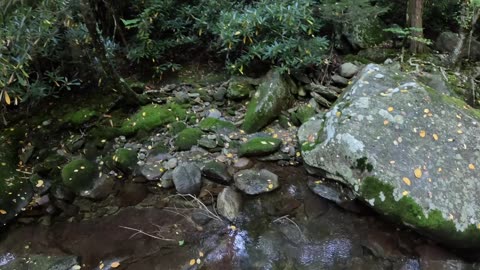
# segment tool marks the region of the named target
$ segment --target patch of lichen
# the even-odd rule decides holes
[[[61,174],[63,184],[68,187],[73,191],[77,193],[92,186],[96,175],[96,168],[95,164],[85,159],[81,158],[72,161],[63,167]]]
[[[181,151],[185,151],[190,150],[192,146],[196,145],[203,134],[204,134],[200,129],[196,128],[187,128],[183,130],[182,130],[177,136],[174,143],[176,149]]]
[[[204,119],[198,124],[198,127],[202,130],[207,131],[216,132],[220,130],[234,131],[237,129],[235,125],[233,123],[218,119],[210,117],[208,117]]]
[[[457,231],[453,221],[445,219],[439,210],[433,210],[428,212],[426,217],[423,210],[414,199],[409,196],[404,196],[397,201],[393,196],[394,188],[389,184],[375,177],[369,177],[365,178],[362,182],[360,193],[365,200],[375,199],[373,207],[379,212],[398,222],[413,226],[420,231],[432,236],[439,236],[443,239],[446,239],[454,245],[465,247],[480,246],[480,230],[471,224],[464,232]],[[383,193],[384,199],[382,201],[380,193]]]
[[[96,111],[90,108],[82,108],[82,109],[68,113],[63,117],[63,121],[66,123],[73,124],[71,125],[79,126],[84,124],[91,120],[98,115]]]
[[[152,104],[144,106],[137,111],[134,115],[124,121],[120,129],[123,134],[129,135],[133,134],[140,130],[149,131],[175,121],[185,119],[187,114],[185,109],[179,105],[174,103],[168,103],[170,104],[162,105]]]
[[[249,140],[245,143],[240,146],[239,151],[239,156],[257,156],[266,155],[277,151],[280,147],[282,141],[278,139],[270,137],[258,137]]]

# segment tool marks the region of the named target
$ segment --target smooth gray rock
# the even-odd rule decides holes
[[[339,69],[339,75],[345,78],[351,78],[359,71],[359,67],[349,62],[342,64]]]
[[[368,204],[377,211],[449,245],[459,247],[480,247],[480,210],[479,183],[480,139],[480,111],[468,107],[463,101],[446,95],[422,84],[409,75],[382,66],[370,64],[358,74],[358,79],[323,118],[309,121],[300,128],[298,135],[304,161],[310,172],[317,173],[340,182],[352,189],[356,196]]]
[[[345,78],[337,74],[336,74],[332,76],[331,79],[334,84],[340,86],[347,86],[348,84],[348,79]]]
[[[239,216],[242,205],[242,198],[241,194],[237,192],[231,187],[227,187],[222,190],[218,196],[217,201],[217,206],[219,214],[226,218],[230,221],[234,221],[236,217]]]
[[[228,167],[226,164],[219,162],[215,161],[211,161],[206,164],[205,165],[202,169],[202,174],[208,179],[221,184],[227,184],[232,181],[232,177],[228,171]]]
[[[259,194],[273,191],[279,187],[278,176],[275,174],[265,169],[259,171],[255,170],[243,170],[238,172],[234,175],[234,179],[235,185],[238,189],[245,193],[249,195],[255,195]]]
[[[201,171],[199,167],[192,163],[187,163],[177,166],[173,172],[173,182],[178,193],[183,194],[190,194],[194,195],[199,193],[201,188],[202,182],[201,175]]]

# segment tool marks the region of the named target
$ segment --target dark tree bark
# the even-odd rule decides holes
[[[84,21],[92,41],[94,49],[94,54],[99,60],[105,76],[111,80],[113,86],[113,90],[119,93],[127,103],[134,105],[140,105],[146,103],[146,98],[134,92],[120,76],[107,56],[105,47],[97,30],[97,22],[94,15],[94,11],[96,7],[96,0],[81,0],[81,10]]]
[[[425,48],[425,44],[415,39],[415,38],[419,39],[423,39],[423,10],[424,0],[408,0],[407,17],[407,25],[412,28],[417,28],[418,30],[412,31],[412,36],[413,38],[410,42],[410,53],[420,53],[424,52]]]

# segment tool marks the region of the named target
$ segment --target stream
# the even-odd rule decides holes
[[[162,202],[162,195],[143,193],[143,198],[136,197],[137,204],[119,206],[115,213],[97,217],[92,212],[91,219],[78,221],[72,218],[66,221],[43,225],[39,224],[15,224],[2,233],[0,243],[0,269],[156,269],[160,270],[177,269],[352,269],[480,269],[478,265],[465,262],[458,256],[405,228],[398,228],[359,205],[350,206],[356,213],[344,209],[312,193],[305,184],[310,177],[302,167],[282,167],[269,163],[256,163],[255,168],[266,168],[279,176],[281,188],[273,192],[256,196],[244,196],[244,204],[241,216],[235,224],[231,224],[215,216],[215,210],[193,203],[186,198],[174,197],[167,203]],[[98,206],[93,211],[105,211],[104,207]],[[125,193],[120,193],[116,196],[133,196]]]

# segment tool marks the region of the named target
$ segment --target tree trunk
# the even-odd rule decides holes
[[[461,25],[467,25],[462,22],[468,22],[470,19],[470,24],[466,26],[460,28],[460,34],[459,32],[460,37],[450,57],[450,63],[452,66],[456,65],[462,55],[464,55],[465,45],[465,41],[468,32],[468,38],[467,57],[470,58],[471,48],[471,44],[473,37],[474,28],[479,18],[480,14],[480,10],[476,7],[474,7],[473,13],[469,19],[470,15],[467,9],[471,8],[468,3],[463,3],[463,9],[462,14],[460,17]]]
[[[91,37],[94,49],[94,54],[99,60],[104,73],[112,82],[113,86],[113,91],[118,92],[130,105],[138,105],[146,103],[146,98],[134,92],[120,76],[106,55],[106,50],[97,29],[97,23],[93,11],[95,9],[95,5],[96,0],[81,0],[81,10],[85,24]]]
[[[425,44],[416,39],[423,39],[423,8],[424,0],[408,0],[407,21],[407,25],[411,28],[416,28],[412,31],[412,35],[413,39],[410,42],[410,53],[420,53],[424,52],[425,48]]]

